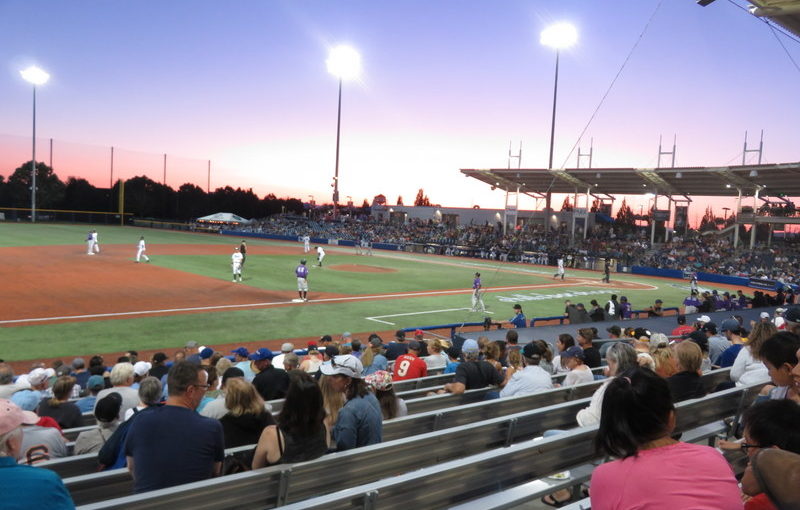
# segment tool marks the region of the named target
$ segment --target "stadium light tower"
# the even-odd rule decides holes
[[[544,29],[540,35],[540,43],[556,50],[555,74],[553,104],[551,126],[548,169],[553,169],[554,136],[557,99],[559,60],[560,49],[566,49],[576,44],[578,37],[577,31],[575,27],[568,23],[556,23]],[[546,199],[546,209],[551,209],[551,192],[548,191]]]
[[[354,79],[359,77],[361,70],[361,58],[358,52],[350,46],[340,45],[332,49],[326,62],[327,68],[330,73],[338,78],[339,83],[338,94],[338,104],[337,125],[336,144],[335,171],[333,185],[333,214],[335,219],[337,216],[339,193],[338,182],[339,170],[340,135],[341,117],[342,93],[342,81]]]
[[[36,215],[36,86],[45,84],[49,80],[50,76],[47,72],[35,66],[31,66],[19,72],[22,78],[33,85],[33,114],[32,155],[32,168],[31,191],[31,221],[35,223]]]

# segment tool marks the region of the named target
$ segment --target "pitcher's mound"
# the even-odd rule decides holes
[[[381,267],[364,265],[354,264],[342,264],[338,265],[327,266],[331,269],[339,271],[355,272],[368,273],[387,273],[396,272],[396,269]]]

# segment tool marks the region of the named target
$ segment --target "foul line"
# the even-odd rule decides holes
[[[396,317],[427,314],[447,312],[460,311],[468,311],[472,308],[456,308],[454,309],[431,310],[429,311],[413,312],[397,314],[385,315],[370,317],[365,317],[365,319],[390,325],[396,325],[396,323],[380,320],[382,318]],[[492,314],[495,312],[487,311],[482,312],[485,313]]]

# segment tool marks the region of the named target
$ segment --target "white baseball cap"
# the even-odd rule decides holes
[[[152,367],[151,363],[144,361],[139,361],[134,364],[134,370],[135,374],[141,377],[145,375],[149,372]]]
[[[363,365],[359,359],[351,355],[341,355],[337,356],[334,356],[329,363],[323,363],[320,368],[323,375],[344,375],[349,377],[358,379],[362,378]]]
[[[703,315],[699,317],[695,320],[698,322],[708,323],[711,322],[711,318],[710,317],[706,315]]]

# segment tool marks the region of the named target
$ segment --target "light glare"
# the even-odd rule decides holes
[[[350,46],[341,45],[332,49],[326,62],[328,71],[335,76],[343,80],[346,80],[358,78],[361,68],[361,58],[358,52]]]
[[[25,80],[34,85],[43,85],[49,80],[50,76],[47,72],[36,66],[32,66],[20,71],[20,74]]]
[[[558,23],[548,27],[541,32],[540,37],[540,43],[555,49],[562,49],[571,47],[577,42],[578,36],[576,28],[572,25],[568,23]]]

